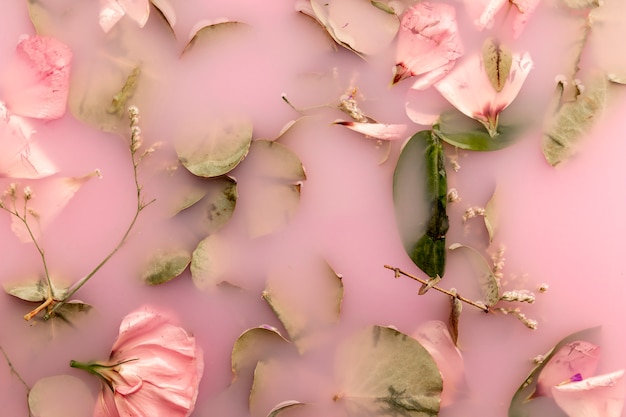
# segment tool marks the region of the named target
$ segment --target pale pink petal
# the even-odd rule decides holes
[[[449,108],[449,103],[442,96],[432,89],[427,92],[411,88],[407,91],[405,107],[407,116],[415,123],[420,125],[429,126],[433,125],[440,119],[440,115]]]
[[[626,395],[626,380],[623,379],[624,374],[624,370],[620,370],[612,373],[584,379],[581,381],[555,386],[552,389],[552,394],[556,402],[563,411],[570,417],[621,417],[624,406],[624,399]]]
[[[151,3],[163,14],[172,28],[176,25],[176,15],[175,10],[170,1],[171,0],[151,0]]]
[[[0,87],[5,101],[10,112],[17,115],[49,120],[59,118],[65,113],[69,88],[69,81],[72,53],[68,46],[53,38],[35,35],[27,37],[20,41],[16,49],[16,55],[6,68],[2,76]]]
[[[35,238],[38,238],[47,227],[61,212],[80,188],[92,175],[78,178],[48,178],[40,180],[29,185],[32,191],[32,197],[28,202],[29,212],[27,216],[31,230]],[[27,242],[31,241],[31,237],[23,222],[12,215],[12,221],[11,228],[15,235],[23,242]],[[18,190],[18,195],[21,199],[23,188]],[[18,201],[18,207],[23,207],[23,202]]]
[[[407,126],[403,124],[366,123],[358,122],[337,120],[332,123],[339,124],[359,133],[363,134],[367,137],[384,140],[391,140],[406,139],[406,134]]]
[[[111,29],[125,14],[124,10],[117,0],[100,0],[99,24],[105,33],[108,33]]]
[[[122,7],[126,15],[133,20],[142,28],[145,26],[149,17],[150,9],[150,4],[149,0],[117,0]]]
[[[459,37],[455,10],[452,6],[442,3],[420,2],[405,11],[402,17],[398,35],[398,40],[393,83],[412,76],[428,74],[452,63],[463,54],[463,46]],[[431,77],[430,82],[434,82],[435,77]],[[439,77],[446,73],[439,72]],[[447,72],[452,67],[448,67]]]
[[[508,4],[508,0],[465,0],[466,9],[468,14],[472,20],[477,29],[481,31],[485,29],[489,29],[493,27],[495,16],[505,4]]]
[[[94,409],[93,417],[121,417],[117,409],[115,401],[115,396],[112,390],[107,386],[103,386],[99,396],[98,400]]]
[[[584,379],[593,375],[598,365],[600,352],[600,347],[592,343],[585,341],[575,341],[565,345],[557,352],[554,355],[544,367],[538,377],[537,381],[536,390],[532,397],[545,396],[551,396],[551,391],[552,387],[569,381],[577,375]]]
[[[435,320],[424,323],[411,335],[428,351],[435,361],[440,371],[443,382],[443,388],[441,398],[441,407],[452,404],[460,384],[463,379],[464,369],[464,362],[461,353],[454,343],[447,328],[446,324],[441,321]]]
[[[501,91],[496,91],[489,80],[482,61],[482,55],[478,54],[473,55],[460,64],[443,79],[435,84],[435,88],[456,108],[464,114],[483,123],[489,132],[494,136],[499,114],[515,99],[532,67],[532,60],[529,54],[525,53],[521,55],[516,53],[512,55],[512,64],[509,74]]]

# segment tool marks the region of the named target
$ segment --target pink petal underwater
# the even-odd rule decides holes
[[[3,97],[11,113],[23,116],[49,120],[62,117],[66,110],[72,54],[68,46],[53,38],[41,36],[31,36],[21,40],[17,47],[15,58],[11,61],[2,77],[0,86]]]
[[[503,27],[512,27],[513,38],[518,38],[538,4],[541,0],[465,0],[466,9],[468,14],[476,27],[480,31],[493,28],[496,15],[501,14],[504,21]]]
[[[125,14],[124,10],[117,0],[100,0],[100,4],[99,23],[104,32],[108,33],[111,29]]]
[[[108,33],[111,29],[122,17],[126,15],[138,24],[142,29],[145,25],[149,17],[150,9],[150,4],[149,0],[100,0],[100,4],[99,23],[104,32]]]
[[[442,80],[435,84],[435,88],[456,108],[464,114],[479,121],[484,124],[493,136],[497,123],[499,114],[515,99],[532,67],[532,60],[527,52],[521,55],[516,53],[512,55],[512,63],[510,71],[501,91],[497,92],[489,80],[480,54],[473,55],[460,64]]]
[[[545,396],[551,396],[551,391],[552,387],[570,381],[571,378],[578,374],[584,379],[594,374],[598,364],[600,352],[600,347],[589,342],[583,341],[574,341],[563,346],[550,360],[542,370],[538,377],[537,381],[536,390],[532,397]]]
[[[337,120],[332,123],[339,124],[359,133],[363,134],[367,137],[383,140],[391,140],[406,139],[406,134],[407,126],[403,124],[366,123],[358,122]]]
[[[463,379],[464,369],[464,362],[461,353],[454,343],[445,323],[437,320],[425,322],[412,335],[429,353],[435,361],[440,371],[443,382],[443,389],[441,397],[441,405],[442,407],[452,404],[460,383]]]
[[[417,75],[426,75],[433,71],[436,76],[431,76],[423,88],[427,87],[450,71],[456,59],[463,55],[463,46],[459,37],[454,7],[441,3],[420,2],[405,11],[402,17],[398,35],[398,40],[393,83],[397,83],[403,79]]]
[[[624,404],[624,399],[626,395],[626,380],[623,379],[624,374],[624,370],[621,370],[611,373],[584,379],[580,381],[556,386],[552,387],[552,394],[556,402],[563,411],[570,417],[621,417]]]
[[[134,21],[142,28],[144,27],[148,20],[150,11],[150,4],[149,0],[117,0],[123,8],[126,15]]]
[[[29,142],[30,135],[33,131],[32,127],[24,120],[17,116],[10,116],[7,112],[2,102],[0,102],[0,178],[4,177],[15,178],[25,178],[29,179],[40,178],[51,175],[59,171],[57,168],[40,149],[36,144]]]

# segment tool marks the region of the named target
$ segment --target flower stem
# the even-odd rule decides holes
[[[447,295],[454,298],[473,306],[485,312],[490,312],[489,307],[483,304],[475,302],[462,296],[454,291],[450,291],[439,287],[435,285],[429,287]],[[402,275],[415,280],[425,285],[429,285],[428,281],[408,273],[396,267],[393,267],[388,265],[384,265],[385,268],[392,270],[395,274],[395,279]]]

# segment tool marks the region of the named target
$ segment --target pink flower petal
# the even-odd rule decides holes
[[[100,0],[100,4],[99,23],[104,32],[108,33],[111,29],[125,14],[124,10],[117,0]]]
[[[366,123],[358,122],[337,120],[332,123],[339,124],[359,133],[363,134],[367,137],[384,140],[391,140],[406,139],[406,134],[407,126],[403,124]]]
[[[142,28],[144,27],[148,20],[150,11],[150,4],[149,0],[117,0],[122,7],[126,15],[133,20]]]
[[[435,361],[440,371],[443,382],[443,389],[441,397],[441,405],[442,407],[452,404],[460,383],[463,379],[464,369],[464,362],[461,353],[454,343],[446,325],[443,321],[434,320],[424,323],[411,335],[428,351]]]
[[[626,380],[623,379],[624,373],[624,369],[611,373],[584,379],[580,381],[556,386],[552,387],[552,394],[556,402],[563,411],[570,417],[621,417],[624,405],[624,401],[626,394]]]
[[[493,28],[496,19],[501,18],[503,22],[498,23],[498,27],[512,28],[513,38],[518,38],[538,4],[540,0],[465,0],[466,9],[476,28],[480,31]]]
[[[463,54],[463,47],[458,32],[455,8],[443,3],[420,2],[405,11],[402,17],[398,35],[396,63],[393,82],[394,84],[408,77],[433,73],[423,87],[429,86],[448,72],[454,64],[455,60]]]
[[[515,99],[532,67],[532,60],[527,52],[521,55],[516,53],[512,55],[512,64],[509,74],[501,91],[497,92],[491,84],[488,77],[482,61],[482,56],[478,54],[473,55],[460,64],[442,80],[435,84],[435,88],[455,107],[464,114],[483,123],[492,136],[495,136],[499,114]]]
[[[47,120],[59,118],[65,113],[69,87],[69,78],[72,54],[68,46],[53,38],[41,36],[28,36],[18,44],[15,57],[7,67],[0,83],[1,90],[8,109],[14,114]]]
[[[57,168],[36,144],[30,143],[29,139],[33,129],[26,121],[19,117],[9,115],[1,101],[0,103],[0,178],[4,177],[15,178],[25,178],[29,179],[40,178],[51,175],[59,171]]]
[[[505,4],[508,4],[508,0],[465,0],[466,9],[468,14],[472,20],[477,29],[481,31],[485,29],[489,29],[493,27],[495,16]]]
[[[510,0],[516,6],[515,8],[517,11],[510,14],[512,20],[513,38],[516,39],[520,36],[522,32],[539,3],[541,0]]]
[[[601,350],[599,346],[586,341],[575,341],[565,345],[556,353],[544,367],[538,377],[537,381],[536,390],[532,397],[545,396],[551,396],[551,388],[558,385],[569,381],[579,373],[584,380],[593,374],[597,367]]]

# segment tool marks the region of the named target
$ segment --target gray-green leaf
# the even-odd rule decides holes
[[[161,251],[153,256],[148,263],[146,269],[142,275],[142,278],[147,285],[158,285],[167,282],[180,275],[187,267],[191,260],[191,256],[189,252],[183,249],[178,249],[180,250]]]

